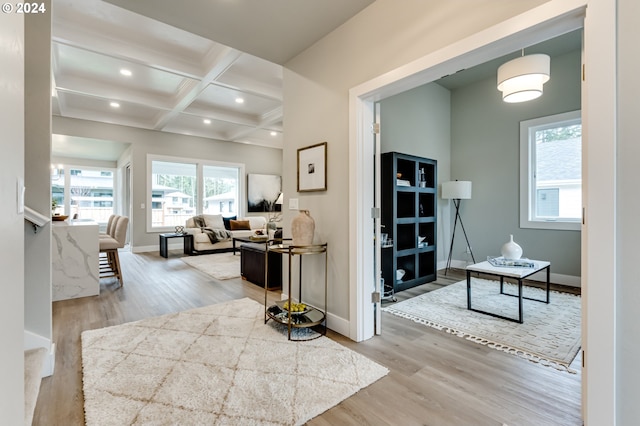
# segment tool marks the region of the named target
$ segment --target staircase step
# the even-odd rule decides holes
[[[24,373],[25,411],[25,425],[31,425],[40,388],[42,377],[42,372],[45,358],[47,354],[47,350],[44,348],[37,348],[33,349],[27,350],[24,353]]]

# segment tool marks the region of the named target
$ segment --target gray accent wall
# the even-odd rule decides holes
[[[451,91],[434,82],[380,101],[381,121],[381,152],[395,151],[432,158],[438,160],[438,185],[449,180],[471,180],[473,187],[472,200],[462,200],[461,213],[476,262],[486,260],[487,256],[499,256],[501,247],[513,233],[514,240],[522,246],[525,257],[552,261],[552,273],[580,277],[580,231],[524,229],[519,228],[519,122],[525,120],[580,109],[580,52],[576,51],[551,59],[551,80],[545,85],[543,97],[520,105],[503,103],[494,77]],[[438,261],[442,262],[447,260],[454,216],[453,202],[439,198],[438,203]],[[452,258],[458,265],[471,262],[472,258],[466,251],[466,243],[460,228],[457,228]]]
[[[409,91],[388,98],[380,102],[381,123],[380,124],[381,152],[399,152],[437,160],[438,164],[437,183],[449,180],[450,171],[451,117],[451,98],[450,91],[433,82]],[[439,220],[437,224],[437,263],[446,262],[450,240],[450,224],[448,220]],[[437,210],[438,218],[450,218],[450,206],[448,201],[443,200],[438,197],[438,205]]]
[[[453,91],[451,101],[451,180],[470,180],[473,184],[472,200],[463,200],[461,211],[476,260],[486,260],[487,256],[498,256],[502,245],[513,235],[516,242],[522,246],[524,258],[551,260],[551,273],[574,276],[580,276],[580,231],[521,229],[519,225],[519,126],[521,121],[581,109],[581,86],[580,82],[581,56],[579,51],[551,58],[551,79],[544,87],[544,94],[536,100],[518,104],[503,103],[494,77],[464,87]],[[456,237],[453,259],[464,259],[464,240]]]

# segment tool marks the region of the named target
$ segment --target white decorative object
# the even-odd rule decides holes
[[[522,255],[523,251],[520,245],[514,242],[513,235],[510,235],[510,240],[501,247],[501,253],[504,259],[515,260],[519,259]]]
[[[406,272],[402,269],[398,269],[397,271],[396,269],[396,281],[400,282],[404,276]]]
[[[315,228],[315,222],[308,210],[300,210],[298,215],[293,218],[291,224],[292,240],[292,244],[297,246],[302,245],[310,245],[313,243],[313,239]]]

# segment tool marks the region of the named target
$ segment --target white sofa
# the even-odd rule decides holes
[[[250,237],[256,235],[256,231],[261,231],[265,236],[267,233],[267,219],[262,216],[254,216],[235,219],[238,221],[248,221],[251,229],[240,229],[232,230],[225,228],[225,224],[222,215],[211,215],[206,214],[201,215],[205,221],[205,227],[214,230],[228,230],[233,237],[215,243],[211,243],[209,236],[202,228],[196,226],[195,222],[193,217],[188,219],[185,224],[185,232],[193,235],[193,244],[194,252],[205,252],[228,251],[232,248],[232,238],[235,237]]]

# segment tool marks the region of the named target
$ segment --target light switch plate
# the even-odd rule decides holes
[[[297,198],[290,198],[289,201],[289,210],[298,210],[299,207]]]

